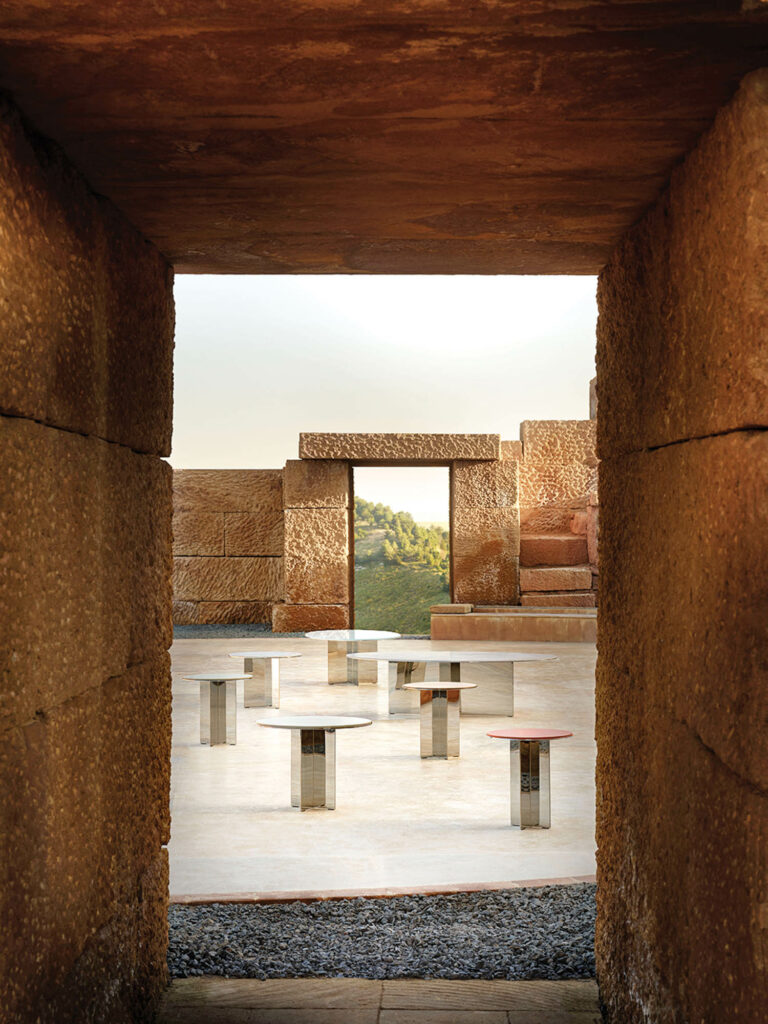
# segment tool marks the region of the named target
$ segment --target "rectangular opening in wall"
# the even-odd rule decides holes
[[[441,467],[356,467],[354,473],[354,628],[391,630],[406,635],[427,635],[430,631],[430,606],[450,602],[450,549],[449,468]]]

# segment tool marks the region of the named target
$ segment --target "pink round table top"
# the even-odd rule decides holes
[[[517,729],[505,729],[495,730],[487,733],[488,737],[512,740],[549,740],[569,737],[574,734],[569,731],[551,729],[533,728],[519,728]]]

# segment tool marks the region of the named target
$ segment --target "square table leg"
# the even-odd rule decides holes
[[[244,679],[244,707],[271,707],[280,708],[279,682],[280,663],[278,658],[264,659],[257,659],[245,658],[244,663],[244,672],[251,675],[251,679]]]
[[[376,686],[378,682],[378,661],[359,662],[353,660],[348,662],[349,670],[349,681],[361,685],[371,685]],[[348,653],[377,652],[377,641],[366,640],[368,641],[357,641],[351,644]]]
[[[419,662],[390,662],[388,666],[388,696],[389,714],[412,714],[417,712],[418,708],[417,691],[403,690],[405,683],[424,681],[425,669],[425,663]]]
[[[521,828],[549,828],[551,820],[550,783],[550,740],[510,740],[510,791],[511,825]]]
[[[341,684],[349,683],[349,663],[346,657],[350,650],[350,644],[346,641],[328,641],[328,685]]]
[[[292,740],[291,763],[291,805],[302,810],[312,807],[324,807],[334,810],[336,802],[335,761],[336,738],[335,730],[309,729],[296,729],[291,731]]]
[[[460,690],[445,689],[443,690],[420,691],[420,753],[422,758],[447,758],[460,756]]]
[[[200,683],[200,742],[207,745],[236,744],[236,680],[206,681]]]
[[[478,683],[476,689],[464,691],[462,695],[462,716],[475,715],[514,716],[514,662],[484,663],[461,663],[461,677],[465,681]]]

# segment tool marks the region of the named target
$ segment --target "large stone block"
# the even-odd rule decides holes
[[[3,486],[0,490],[0,529],[4,550],[3,572],[0,578],[0,619],[5,657],[0,668],[0,721],[29,721],[39,712],[157,655],[171,643],[171,471],[158,457],[140,455],[125,448],[21,419],[0,418],[0,460],[3,466]]]
[[[597,467],[596,440],[596,425],[594,420],[534,420],[521,422],[520,430],[523,452],[523,461],[531,463],[580,463],[586,466]]]
[[[522,444],[520,440],[512,441],[503,441],[501,443],[501,452],[500,456],[502,460],[514,460],[519,461],[522,457]]]
[[[347,558],[326,559],[297,557],[290,555],[285,557],[285,596],[287,601],[293,604],[345,604],[349,602],[349,563]]]
[[[0,381],[0,411],[118,442],[136,450],[165,455],[170,452],[173,318],[172,273],[166,261],[109,202],[95,195],[54,143],[30,135],[7,100],[0,100],[0,222],[3,226],[3,243],[0,247],[0,303],[4,311],[0,326],[3,372]]]
[[[517,510],[513,508],[493,509],[472,509],[460,508],[454,510],[452,544],[453,600],[458,603],[508,604],[517,602],[519,594],[518,580],[519,528]]]
[[[349,464],[344,460],[287,460],[284,471],[284,506],[294,508],[319,507],[335,507],[348,508],[351,503],[350,472]]]
[[[572,534],[521,535],[520,544],[520,564],[525,567],[540,566],[553,566],[582,565],[588,562],[588,547],[586,538]]]
[[[201,624],[247,624],[270,623],[272,614],[272,603],[268,602],[248,601],[202,601],[197,604],[197,622]]]
[[[350,628],[350,618],[349,605],[299,605],[277,604],[273,607],[272,620],[272,627],[275,632],[304,632],[313,630],[332,629],[345,629]]]
[[[562,534],[569,531],[574,512],[568,506],[546,505],[544,506],[520,506],[520,518],[521,532],[528,534],[542,534],[547,533]]]
[[[553,568],[521,568],[520,573],[520,587],[522,591],[547,591],[590,590],[592,583],[592,574],[589,566],[565,566]]]
[[[220,513],[196,512],[175,512],[173,518],[173,555],[203,555],[218,556],[224,554],[224,515]]]
[[[255,556],[270,555],[279,556],[283,555],[284,533],[284,518],[281,510],[261,509],[255,512],[229,513],[224,515],[225,533],[225,552],[227,556]]]
[[[712,127],[673,174],[667,194],[624,238],[599,279],[598,298],[600,312],[597,335],[598,391],[600,410],[599,446],[602,457],[743,428],[768,425],[768,260],[764,257],[768,214],[765,140],[768,134],[768,68],[746,77],[734,101],[720,111]]]
[[[174,595],[178,601],[247,601],[268,602],[281,599],[283,595],[283,580],[282,559],[275,557],[212,558],[206,557],[178,557],[174,559],[173,574]]]
[[[180,512],[244,512],[259,511],[265,508],[282,509],[282,470],[175,470],[173,476],[173,490],[174,510]]]
[[[200,602],[174,599],[172,608],[173,620],[174,626],[179,625],[191,625],[198,624],[199,620],[199,614]]]
[[[457,461],[453,463],[451,480],[453,508],[479,508],[516,507],[518,500],[518,462],[513,460],[494,462],[475,462]]]
[[[497,460],[501,457],[500,436],[496,434],[423,434],[387,433],[301,433],[300,437],[299,454],[301,459],[343,459],[362,462],[371,461],[395,462],[402,461],[429,462],[447,462],[457,460]]]
[[[2,930],[2,960],[8,967],[0,981],[0,999],[9,1020],[93,1019],[87,997],[114,1001],[114,1013],[101,1019],[131,1020],[125,1004],[144,1001],[140,990],[155,977],[159,988],[163,980],[165,876],[158,861],[169,834],[170,708],[170,659],[163,653],[152,662],[138,666],[37,715],[21,727],[6,732],[0,744],[0,772],[3,800]],[[82,1008],[82,1016],[65,1013],[69,1000]],[[147,880],[146,905],[139,892],[142,880]],[[29,972],[30,950],[39,968]],[[157,889],[149,880],[161,871]],[[100,948],[101,957],[90,955]]]
[[[531,607],[561,607],[566,608],[581,607],[594,608],[596,604],[595,592],[564,591],[551,593],[546,592],[526,593],[521,595],[520,606]]]
[[[562,508],[577,509],[587,507],[589,493],[597,487],[598,472],[596,466],[591,466],[579,461],[567,462],[550,461],[544,460],[531,462],[524,459],[519,465],[519,498],[521,507],[539,509],[552,505]]]
[[[312,560],[341,561],[347,559],[349,552],[349,515],[347,510],[342,508],[314,508],[309,509],[285,509],[285,557],[301,558]]]

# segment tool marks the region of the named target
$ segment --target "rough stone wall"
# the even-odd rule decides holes
[[[495,462],[457,461],[452,464],[451,480],[453,601],[499,605],[517,603],[519,598],[519,560],[520,534],[518,496],[518,463],[514,458]]]
[[[602,576],[597,696],[598,784],[597,828],[599,897],[597,936],[598,978],[609,1021],[619,1024],[763,1020],[768,999],[765,952],[768,947],[768,564],[768,195],[768,71],[747,78],[737,96],[674,176],[663,199],[625,238],[599,281],[598,366]]]
[[[594,420],[536,420],[521,423],[522,458],[520,465],[520,506],[521,528],[523,532],[535,534],[556,533],[568,534],[575,513],[586,510],[589,502],[589,493],[597,489],[596,424]]]
[[[274,603],[284,598],[283,575],[284,523],[282,471],[277,470],[176,470],[173,475],[174,501],[173,530],[174,575],[174,623],[179,624],[220,623],[270,623]]]
[[[329,628],[348,628],[351,623],[351,578],[350,531],[353,502],[350,467],[345,460],[289,460],[284,471],[285,560],[285,603],[274,605],[273,628],[277,631],[300,631]]]
[[[93,194],[58,149],[29,132],[9,102],[0,100],[0,450],[3,484],[0,488],[0,787],[2,791],[0,874],[0,1004],[3,1021],[136,1021],[149,1019],[165,980],[170,729],[171,471],[161,457],[170,450],[173,307],[171,269],[110,204]]]

